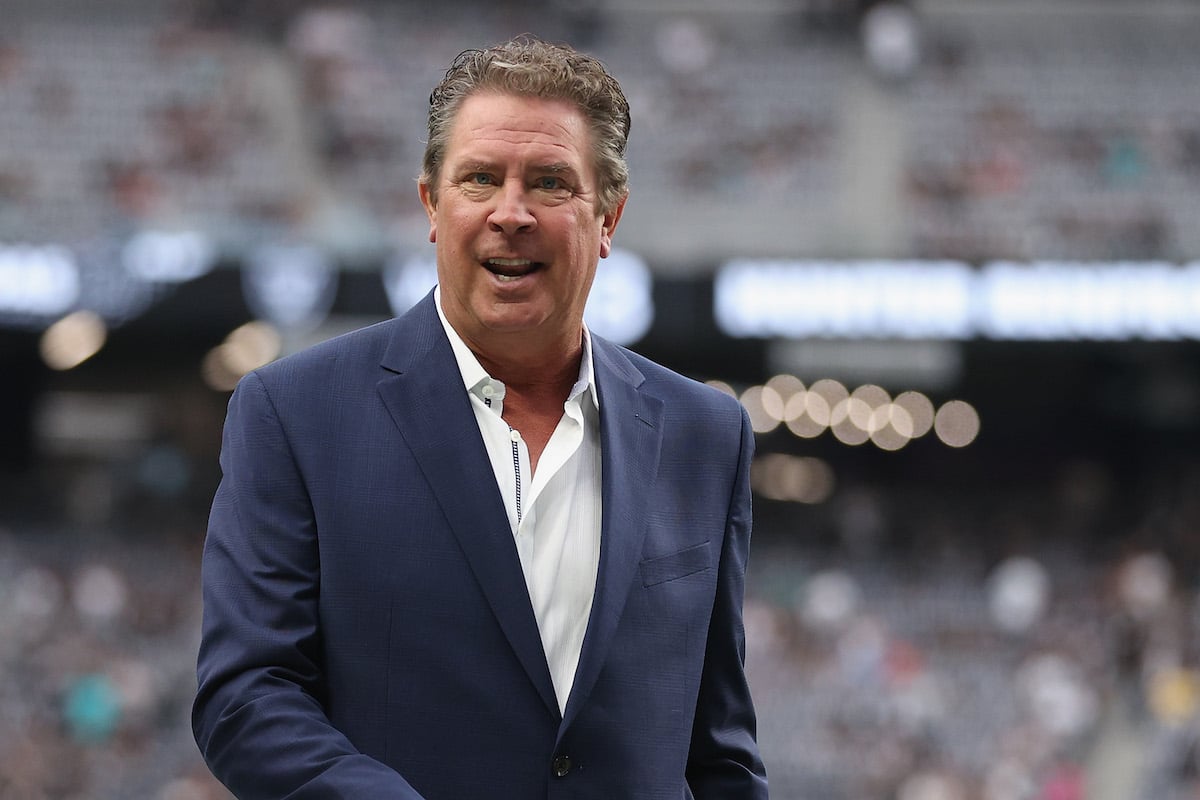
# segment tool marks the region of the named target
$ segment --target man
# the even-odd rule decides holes
[[[198,743],[214,773],[241,798],[439,800],[564,798],[757,800],[768,796],[743,665],[742,595],[750,526],[749,467],[754,439],[737,402],[587,333],[581,317],[599,259],[607,255],[626,201],[628,106],[617,83],[597,61],[564,47],[524,39],[459,55],[430,99],[428,144],[419,186],[438,260],[438,288],[405,315],[275,362],[244,379],[231,399],[222,452],[223,479],[214,501],[204,559],[204,621],[193,722]]]

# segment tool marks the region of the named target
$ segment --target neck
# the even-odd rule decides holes
[[[539,358],[515,356],[510,350],[497,357],[478,350],[474,354],[486,371],[505,385],[503,419],[512,427],[519,431],[528,448],[531,470],[536,471],[540,457],[564,413],[564,405],[578,377],[582,355],[582,345],[577,341],[573,352],[547,351]]]
[[[489,375],[502,382],[510,389],[542,392],[549,391],[561,394],[564,399],[578,378],[583,353],[582,328],[572,336],[548,342],[541,336],[489,336],[485,342],[463,339]]]

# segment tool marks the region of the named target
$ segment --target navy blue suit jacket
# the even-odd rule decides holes
[[[754,438],[737,401],[593,336],[593,352],[600,403],[603,489],[601,551],[594,605],[566,712],[560,714],[505,509],[455,360],[430,296],[401,317],[332,340],[247,375],[230,400],[221,456],[224,477],[214,499],[203,561],[204,620],[193,725],[197,741],[213,773],[243,800],[534,800],[538,798],[759,800],[768,794],[755,738],[755,717],[743,669],[743,579],[751,526],[748,474]]]

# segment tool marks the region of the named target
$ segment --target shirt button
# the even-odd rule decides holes
[[[570,757],[566,755],[560,755],[554,758],[552,766],[554,775],[560,778],[565,777],[571,770],[573,765]]]
[[[495,392],[495,388],[490,384],[484,384],[481,389],[481,394],[486,398],[490,398],[494,396]]]
[[[515,429],[510,429],[510,437],[511,441],[516,442],[520,441],[521,437],[520,433]]]

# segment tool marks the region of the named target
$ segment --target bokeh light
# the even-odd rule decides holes
[[[740,396],[740,401],[745,408],[750,419],[753,430],[757,433],[767,433],[778,427],[783,416],[783,403],[777,392],[773,390],[760,385],[748,387]]]
[[[808,387],[795,375],[780,372],[760,385],[752,385],[740,392],[729,383],[718,380],[706,381],[709,385],[739,399],[746,409],[756,433],[770,433],[782,423],[795,437],[815,440],[828,430],[841,443],[855,447],[871,442],[882,451],[895,452],[931,432],[940,416],[938,440],[949,446],[959,448],[969,445],[978,435],[980,425],[978,413],[970,404],[960,400],[948,400],[939,411],[924,392],[906,389],[892,397],[888,390],[877,384],[867,383],[851,389],[834,378],[819,378]]]
[[[958,448],[964,447],[972,443],[980,433],[980,418],[974,407],[965,401],[951,400],[942,405],[935,414],[934,429],[939,439],[948,446]]]
[[[727,382],[716,379],[711,379],[705,382],[707,385],[720,391],[736,399],[738,395],[735,389]]]
[[[822,459],[811,457],[801,457],[778,453],[768,453],[756,458],[751,472],[752,486],[757,494],[771,500],[812,504],[824,503],[833,493],[836,485],[833,468]]]
[[[906,412],[911,420],[912,428],[908,433],[909,437],[914,439],[923,437],[932,429],[935,415],[935,410],[932,402],[925,394],[915,391],[905,391],[896,396],[893,404]]]
[[[794,396],[805,391],[805,384],[797,377],[787,373],[774,375],[764,385],[778,394],[785,406],[789,403]]]
[[[787,428],[795,435],[802,438],[816,438],[828,428],[831,410],[826,398],[813,390],[796,392],[787,402],[784,413]]]
[[[894,403],[886,403],[874,409],[869,420],[868,431],[872,442],[882,450],[893,451],[903,448],[912,438],[913,424],[911,416],[904,408]]]
[[[835,437],[844,444],[856,446],[866,443],[871,438],[867,428],[872,410],[866,401],[856,397],[847,397],[836,404],[832,409],[830,429]]]
[[[40,343],[40,353],[45,363],[54,370],[63,371],[75,368],[98,353],[107,340],[107,326],[101,317],[95,313],[87,310],[80,310],[67,315],[53,324],[43,333]]]
[[[229,334],[224,341],[205,356],[201,366],[202,375],[206,383],[215,391],[230,392],[244,375],[278,358],[282,349],[282,337],[276,328],[268,322],[257,320],[240,326]]]

